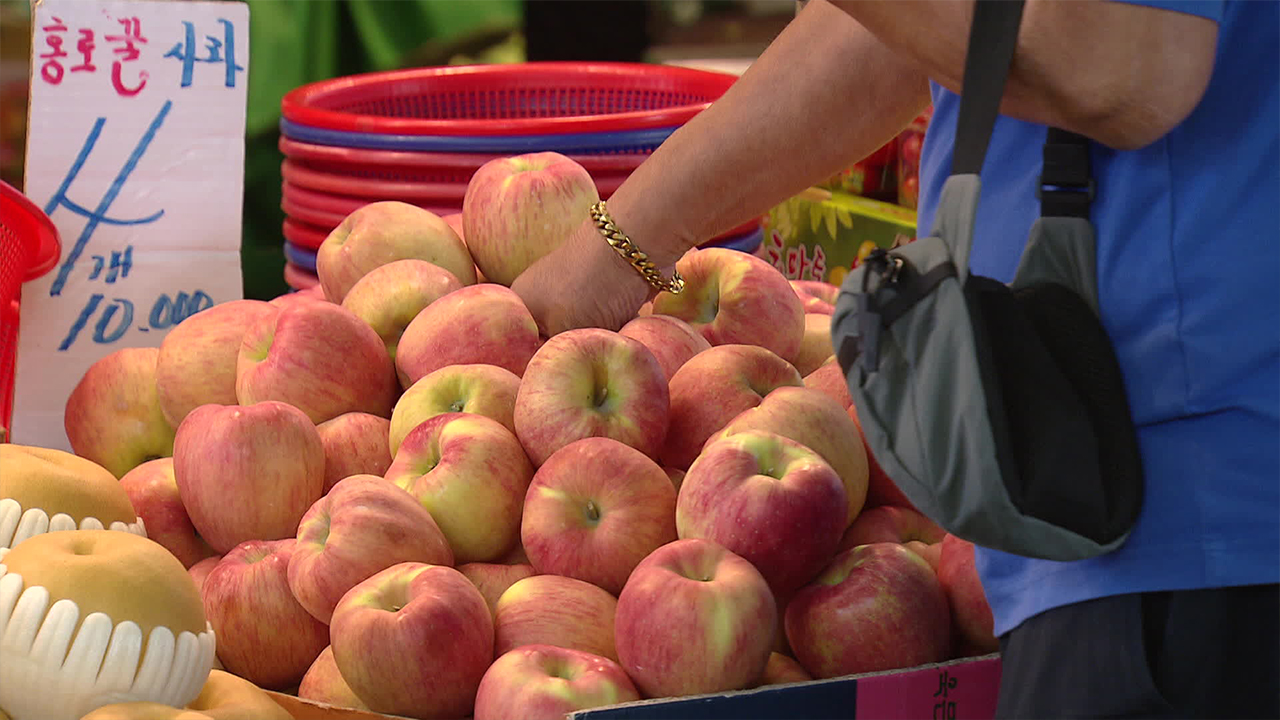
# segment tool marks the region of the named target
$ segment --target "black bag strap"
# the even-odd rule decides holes
[[[975,0],[955,136],[952,173],[980,175],[1016,48],[1025,0]],[[1043,217],[1088,217],[1095,190],[1089,162],[1089,140],[1080,135],[1051,126],[1048,131],[1043,151],[1043,168],[1037,193]]]

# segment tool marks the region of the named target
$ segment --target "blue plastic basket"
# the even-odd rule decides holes
[[[294,244],[287,241],[283,243],[284,247],[284,254],[287,262],[306,270],[312,273],[316,273],[316,264],[317,252]]]
[[[629,131],[517,136],[442,136],[381,134],[333,130],[303,125],[282,118],[280,122],[281,133],[287,138],[320,145],[381,150],[471,153],[501,153],[518,154],[547,151],[595,155],[650,153],[675,131],[677,127],[666,127]]]

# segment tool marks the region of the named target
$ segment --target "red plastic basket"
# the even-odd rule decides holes
[[[14,395],[21,285],[46,273],[56,265],[62,251],[57,230],[46,214],[12,186],[0,181],[0,442],[7,442],[10,434]]]
[[[593,62],[537,62],[514,64],[431,67],[346,76],[301,86],[283,96],[282,113],[285,120],[329,130],[405,135],[488,136],[557,134],[638,130],[682,125],[718,98],[738,79],[736,75],[654,64]]]
[[[478,154],[414,151],[377,150],[307,143],[282,136],[277,144],[284,157],[305,161],[313,165],[344,166],[387,169],[397,168],[429,170],[464,178],[467,183],[477,169],[491,160],[507,156],[507,154]],[[641,164],[649,155],[637,153],[608,155],[566,155],[594,176],[628,175]]]
[[[291,263],[286,263],[283,273],[286,283],[292,290],[305,290],[311,288],[319,283],[318,277],[313,273]]]
[[[337,216],[337,222],[320,219],[319,214],[308,218],[298,217],[305,222],[322,227],[335,227],[349,214],[359,208],[376,201],[385,199],[400,200],[423,208],[441,216],[461,212],[462,203],[460,199],[453,203],[424,201],[410,199],[361,197],[336,194],[317,190],[286,181],[282,185],[282,208],[286,202],[293,208],[303,208],[306,213],[324,213],[330,218]]]

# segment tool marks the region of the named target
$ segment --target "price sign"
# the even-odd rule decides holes
[[[51,273],[23,287],[15,395],[14,442],[69,449],[62,420],[66,399],[84,372],[99,358],[124,347],[158,346],[166,332],[184,318],[214,304],[243,297],[240,258],[246,96],[249,62],[247,5],[241,3],[134,0],[36,0],[33,17],[32,67],[25,193],[53,219],[62,237],[62,257]]]

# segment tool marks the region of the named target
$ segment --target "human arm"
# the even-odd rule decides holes
[[[1218,26],[1214,21],[1183,12],[1119,2],[1092,0],[1027,0],[1016,50],[1001,108],[1003,115],[1070,130],[1117,149],[1133,149],[1147,145],[1168,133],[1196,107],[1207,86],[1215,58]],[[885,2],[881,0],[835,0],[836,5],[870,30],[888,46],[920,64],[934,81],[959,94],[974,3],[954,0],[913,0],[909,2]]]
[[[626,179],[607,204],[616,222],[666,273],[685,250],[753,217],[880,147],[929,104],[927,79],[921,69],[896,55],[853,19],[824,0],[808,5],[722,98],[677,131]],[[574,327],[596,325],[616,328],[629,319],[649,294],[649,286],[604,241],[587,219],[560,248],[533,265],[513,285],[547,334]]]

